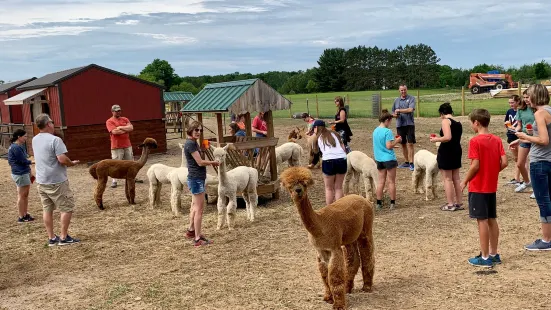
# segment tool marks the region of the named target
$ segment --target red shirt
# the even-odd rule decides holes
[[[479,170],[469,182],[469,192],[480,193],[496,193],[497,191],[499,173],[501,169],[501,156],[505,156],[505,153],[501,139],[493,134],[480,134],[469,140],[468,159],[479,159]]]
[[[111,149],[127,148],[131,146],[130,138],[128,133],[117,135],[110,133],[119,126],[126,126],[131,122],[127,118],[123,117],[116,118],[111,116],[106,122],[106,127],[110,134],[111,145]]]
[[[266,121],[262,119],[262,120],[257,116],[253,119],[252,127],[262,131],[267,131],[267,125]]]

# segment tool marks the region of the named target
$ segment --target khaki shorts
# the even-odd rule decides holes
[[[111,149],[111,151],[112,159],[125,160],[133,160],[133,153],[131,145],[130,147],[117,149]]]
[[[37,184],[38,192],[43,206],[43,210],[47,212],[53,212],[56,208],[59,208],[60,212],[67,213],[73,212],[74,207],[75,203],[73,194],[70,188],[68,180],[64,182],[55,184]]]

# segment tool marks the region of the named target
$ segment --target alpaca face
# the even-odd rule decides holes
[[[138,148],[142,148],[146,146],[150,149],[156,149],[157,147],[157,143],[155,139],[151,138],[146,138],[143,143],[138,146]]]
[[[225,162],[225,159],[227,154],[224,148],[216,148],[213,150],[213,154],[215,161],[216,161],[220,163]]]
[[[293,198],[302,198],[306,193],[308,187],[314,183],[312,177],[311,172],[309,169],[302,167],[291,167],[282,172],[280,178],[283,187],[285,187]]]

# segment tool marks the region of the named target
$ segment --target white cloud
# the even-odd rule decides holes
[[[137,20],[126,20],[122,21],[116,22],[117,25],[136,25],[140,22]]]
[[[81,34],[81,33],[98,29],[98,27],[73,27],[64,26],[60,27],[56,27],[34,28],[25,28],[5,30],[0,32],[0,41],[9,41],[32,38],[50,36],[57,36],[70,35],[72,36]]]
[[[136,35],[144,36],[146,37],[150,37],[161,41],[164,43],[168,44],[181,45],[192,44],[197,42],[197,39],[192,37],[177,35],[170,35],[154,33],[136,33]]]

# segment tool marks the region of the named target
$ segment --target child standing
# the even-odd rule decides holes
[[[395,205],[396,193],[395,178],[396,180],[396,169],[398,165],[397,159],[394,150],[393,151],[394,146],[401,142],[401,137],[395,138],[391,130],[388,128],[392,120],[393,116],[385,108],[379,117],[380,125],[373,131],[373,143],[374,155],[377,166],[379,180],[376,192],[377,202],[376,209],[378,210],[382,209],[383,190],[388,176],[388,183],[389,193],[391,198],[390,209],[394,209]]]
[[[470,167],[461,186],[463,191],[468,182],[469,189],[468,199],[469,203],[469,214],[471,218],[477,219],[481,251],[480,255],[470,258],[468,261],[471,265],[483,267],[491,267],[495,264],[502,263],[497,248],[498,247],[499,229],[497,221],[496,204],[496,194],[499,174],[508,164],[504,149],[500,138],[490,133],[488,127],[490,120],[490,115],[488,111],[484,109],[476,109],[471,112],[470,117],[472,129],[477,135],[469,141],[468,157],[471,161]]]

